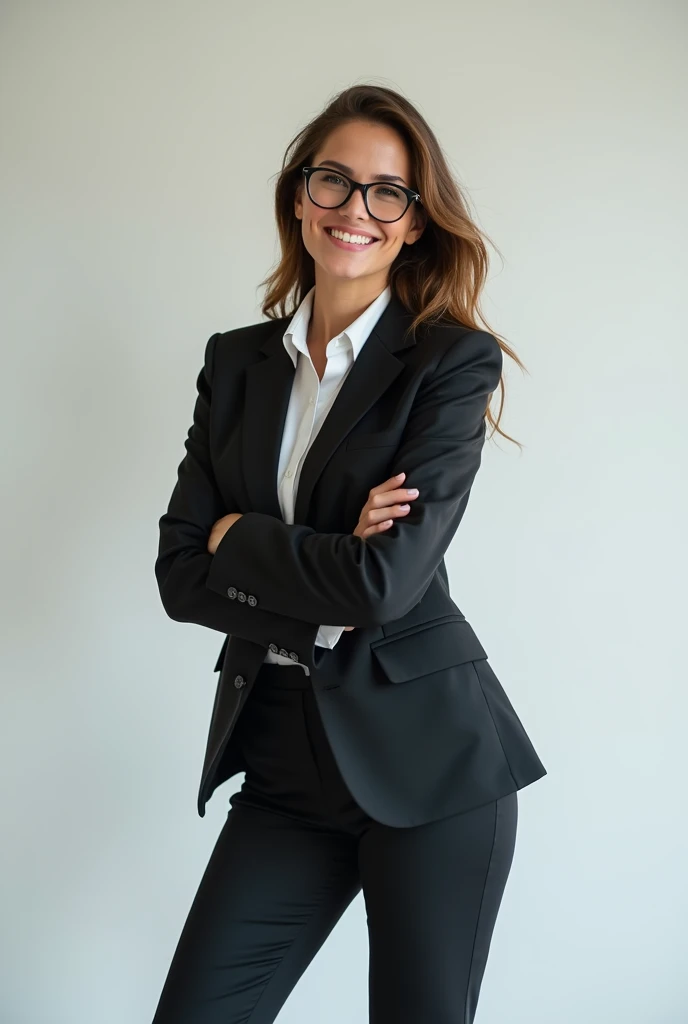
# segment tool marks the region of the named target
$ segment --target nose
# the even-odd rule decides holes
[[[360,219],[368,219],[369,215],[365,205],[362,193],[360,189],[355,189],[340,209]]]

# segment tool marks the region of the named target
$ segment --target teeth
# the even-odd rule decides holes
[[[332,235],[346,242],[350,242],[356,244],[369,244],[374,240],[367,236],[357,235],[339,231],[335,229],[329,229],[329,231]]]

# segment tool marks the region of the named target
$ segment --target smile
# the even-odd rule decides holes
[[[333,243],[340,247],[352,250],[361,250],[373,244],[379,240],[367,235],[346,232],[333,228],[324,228]]]

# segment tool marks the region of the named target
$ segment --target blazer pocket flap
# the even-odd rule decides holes
[[[450,619],[439,623],[431,623],[421,629],[400,637],[392,636],[373,642],[371,649],[389,680],[394,683],[400,683],[470,661],[486,659],[488,655],[467,620]]]

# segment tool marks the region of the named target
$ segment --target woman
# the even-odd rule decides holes
[[[429,126],[407,100],[390,89],[361,85],[344,91],[290,143],[275,193],[282,254],[262,305],[267,321],[212,336],[207,343],[193,421],[167,513],[162,516],[156,574],[165,610],[175,620],[195,622],[227,634],[216,668],[221,668],[199,794],[199,813],[218,784],[245,771],[182,931],[153,1024],[269,1024],[352,899],[363,890],[370,946],[369,1019],[374,1024],[463,1024],[473,1020],[495,921],[512,860],[517,822],[517,791],[546,773],[467,619],[450,596],[444,556],[464,512],[483,448],[491,394],[501,382],[503,342],[477,324],[478,299],[487,273],[486,248]]]

